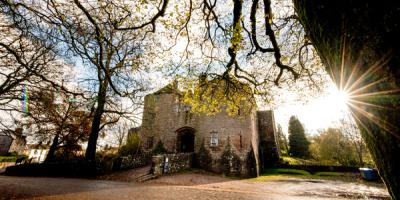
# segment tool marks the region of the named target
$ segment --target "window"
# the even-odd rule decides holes
[[[183,110],[185,113],[185,124],[189,123],[190,122],[192,118],[192,114],[190,113],[191,107],[187,105],[184,105]]]
[[[218,132],[214,131],[213,131],[211,132],[210,133],[211,137],[210,138],[210,146],[213,147],[217,147],[218,145],[218,141],[219,143],[218,138]]]
[[[191,110],[191,106],[189,105],[183,105],[183,111],[190,111]]]
[[[147,149],[152,149],[153,148],[154,138],[155,137],[148,137],[147,140]]]
[[[242,137],[241,133],[240,136],[240,148],[243,148]]]
[[[189,120],[190,116],[188,115],[190,115],[189,111],[185,111],[185,124],[187,124]]]

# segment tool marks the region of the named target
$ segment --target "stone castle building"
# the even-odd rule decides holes
[[[278,151],[276,142],[275,125],[273,111],[257,111],[254,109],[248,114],[238,114],[234,116],[229,115],[224,111],[211,115],[191,112],[191,107],[182,102],[182,96],[175,84],[170,84],[156,92],[145,97],[142,125],[139,133],[142,149],[150,151],[161,143],[166,151],[170,153],[187,152],[194,152],[195,158],[195,162],[201,167],[214,172],[240,176],[255,176],[267,165],[272,164],[279,159]]]

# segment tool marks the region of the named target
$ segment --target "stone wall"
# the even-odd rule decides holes
[[[275,135],[276,130],[274,116],[273,111],[269,110],[267,111],[257,111],[258,129],[260,137],[260,140],[270,141],[274,140],[275,142],[276,133]]]
[[[164,174],[166,174],[175,173],[186,169],[190,169],[192,167],[193,159],[193,153],[178,153],[174,154],[162,154],[154,156],[153,155],[152,162],[152,171],[154,175],[160,176]]]
[[[151,163],[152,159],[152,154],[150,153],[141,153],[141,154],[130,156],[125,156],[120,158],[120,165],[119,169],[131,169],[144,166]],[[117,162],[116,164],[118,165]]]
[[[199,149],[203,139],[209,147],[211,132],[218,132],[219,144],[211,149],[214,152],[219,152],[216,156],[220,157],[225,147],[228,136],[231,138],[232,144],[237,149],[249,149],[252,140],[257,131],[254,125],[255,121],[255,112],[239,115],[241,116],[230,116],[224,111],[210,115],[190,112],[190,106],[183,104],[179,93],[157,93],[145,96],[143,119],[142,120],[142,127],[140,134],[143,149],[149,149],[148,141],[152,137],[152,144],[150,148],[154,148],[158,141],[162,140],[165,147],[170,152],[177,152],[177,130],[187,127],[195,130],[195,151]]]

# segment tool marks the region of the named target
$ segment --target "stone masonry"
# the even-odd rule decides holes
[[[275,159],[265,159],[265,157],[274,156],[278,155],[275,141],[275,128],[273,115],[273,111],[261,111],[258,112],[254,109],[251,113],[232,116],[230,116],[224,111],[211,115],[196,113],[191,112],[190,107],[182,102],[180,93],[174,84],[170,84],[156,92],[145,97],[144,109],[141,129],[139,133],[141,142],[141,148],[146,151],[151,151],[160,140],[169,153],[179,153],[192,152],[198,154],[202,144],[210,153],[211,161],[209,170],[218,173],[226,173],[226,166],[230,166],[223,163],[222,155],[226,152],[226,148],[229,147],[229,152],[234,154],[227,157],[237,159],[236,166],[239,176],[248,176],[251,174],[250,169],[256,169],[255,175],[259,173],[260,166],[265,166],[259,161],[271,161]],[[275,144],[268,149],[264,148],[265,152],[260,153],[260,141],[267,144]],[[249,166],[249,157],[252,157],[254,161]],[[258,117],[264,118],[269,120],[259,120]],[[271,154],[270,150],[276,150]],[[264,157],[260,159],[260,154]],[[255,155],[249,155],[250,152]]]

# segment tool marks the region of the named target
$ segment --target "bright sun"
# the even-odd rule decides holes
[[[338,109],[344,111],[342,110],[347,110],[347,108],[349,101],[349,96],[347,92],[340,90],[336,89],[332,89],[331,92],[330,96],[327,98],[330,98],[330,100],[329,100],[332,106],[337,108]]]
[[[333,84],[327,88],[325,95],[318,98],[312,99],[305,104],[299,103],[294,103],[290,105],[283,106],[276,110],[276,118],[278,123],[284,126],[284,130],[287,130],[287,123],[291,115],[297,115],[301,121],[305,126],[307,130],[311,133],[316,133],[318,129],[325,129],[329,127],[333,127],[342,119],[349,115],[350,111],[349,108],[350,100],[350,96],[348,92],[340,90]]]

